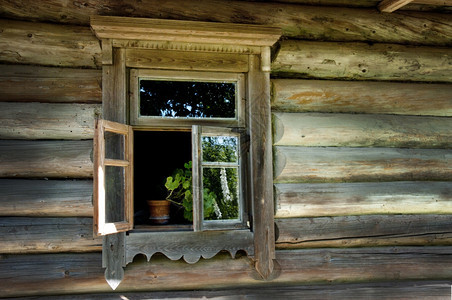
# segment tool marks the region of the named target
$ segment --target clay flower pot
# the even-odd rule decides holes
[[[150,216],[149,218],[152,224],[162,225],[167,224],[169,223],[170,217],[170,202],[167,200],[149,200],[147,201],[149,208],[150,212]]]

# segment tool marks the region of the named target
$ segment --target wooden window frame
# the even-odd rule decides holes
[[[165,255],[172,259],[184,258],[188,263],[196,262],[200,257],[211,258],[220,250],[228,250],[233,257],[238,250],[243,250],[254,260],[255,269],[262,278],[269,278],[272,273],[275,256],[275,247],[271,132],[270,85],[270,48],[281,36],[281,29],[256,25],[227,24],[189,21],[158,20],[137,18],[94,16],[91,20],[91,28],[102,43],[103,84],[103,118],[107,120],[127,124],[129,119],[127,86],[129,81],[128,69],[154,69],[160,72],[211,72],[245,74],[246,88],[240,90],[246,95],[245,116],[246,129],[249,136],[249,161],[247,178],[249,183],[252,207],[252,227],[248,230],[221,230],[185,232],[167,232],[163,234],[156,232],[120,232],[104,236],[102,254],[106,280],[114,290],[124,277],[124,268],[139,252],[149,257],[165,248]],[[184,245],[194,251],[180,252]],[[214,121],[199,125],[215,125]]]
[[[133,199],[133,191],[132,187],[133,177],[133,156],[132,152],[133,146],[133,134],[131,126],[105,120],[99,119],[95,123],[94,150],[93,155],[95,174],[93,182],[94,186],[93,192],[94,220],[94,233],[98,236],[127,231],[133,229],[133,205],[126,199]],[[124,169],[124,180],[123,184],[124,194],[122,195],[125,200],[122,215],[116,216],[123,221],[107,222],[105,212],[107,208],[105,188],[107,179],[106,171],[106,167],[119,167]],[[106,131],[124,136],[123,159],[112,159],[106,157],[107,146],[105,136]]]
[[[192,124],[212,126],[239,127],[244,127],[246,122],[245,117],[245,94],[246,90],[245,75],[241,73],[209,72],[185,71],[173,71],[149,69],[138,69],[134,68],[130,70],[130,124],[136,128],[161,128],[168,127],[191,128]],[[215,82],[227,82],[236,84],[236,118],[173,118],[154,116],[141,116],[139,112],[140,103],[139,90],[139,83],[140,79],[171,81]]]
[[[250,207],[250,195],[246,194],[248,189],[246,179],[246,157],[248,150],[245,144],[246,137],[234,128],[212,127],[193,125],[192,134],[193,138],[192,143],[194,156],[193,159],[193,186],[199,187],[193,191],[194,207],[197,207],[196,214],[194,209],[194,231],[213,230],[225,230],[250,229],[248,214],[248,207]],[[202,180],[204,167],[214,166],[214,163],[204,162],[202,158],[202,143],[201,139],[204,134],[207,136],[232,136],[236,137],[238,141],[237,158],[237,163],[226,163],[222,165],[237,168],[239,179],[239,218],[231,220],[212,220],[206,221],[203,217],[203,196],[201,192],[203,189],[203,184]]]

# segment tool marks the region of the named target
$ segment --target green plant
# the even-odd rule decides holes
[[[190,161],[184,164],[184,169],[177,169],[174,171],[172,176],[167,177],[165,186],[168,191],[166,199],[176,204],[184,207],[184,218],[190,221],[193,221],[193,207],[192,184],[192,162]],[[216,194],[205,188],[203,189],[204,205],[203,209],[204,211],[204,219],[209,219],[214,215]]]

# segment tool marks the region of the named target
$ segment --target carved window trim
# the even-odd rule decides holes
[[[150,258],[154,252],[161,252],[162,246],[170,248],[176,240],[199,250],[183,253],[176,248],[165,253],[170,259],[178,259],[183,256],[186,261],[193,263],[201,257],[210,258],[222,249],[228,250],[234,257],[237,250],[245,250],[250,257],[254,259],[257,272],[264,278],[268,278],[273,270],[274,246],[271,134],[269,73],[270,69],[270,48],[279,38],[281,34],[280,29],[254,25],[228,24],[201,22],[94,16],[90,18],[92,29],[102,44],[103,82],[103,118],[115,122],[129,124],[127,86],[129,69],[155,69],[163,72],[180,71],[220,72],[246,74],[247,122],[250,139],[250,193],[252,197],[253,220],[251,230],[180,232],[173,232],[169,235],[152,232],[136,232],[127,235],[123,232],[105,236],[103,243],[103,265],[106,269],[105,277],[113,289],[122,281],[124,273],[123,269],[137,253],[144,253]],[[213,248],[206,252],[202,250],[202,243]],[[142,243],[143,239],[155,243]],[[230,242],[221,244],[226,240]]]

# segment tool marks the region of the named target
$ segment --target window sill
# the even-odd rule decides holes
[[[195,263],[202,257],[206,259],[211,258],[221,251],[225,250],[229,252],[233,259],[238,251],[245,251],[249,257],[254,257],[254,234],[249,230],[202,231],[201,232],[187,231],[150,232],[139,231],[133,230],[127,235],[125,240],[126,246],[126,264],[131,263],[137,254],[145,254],[148,260],[156,253],[160,252],[172,260],[178,260],[183,257],[187,263]]]

